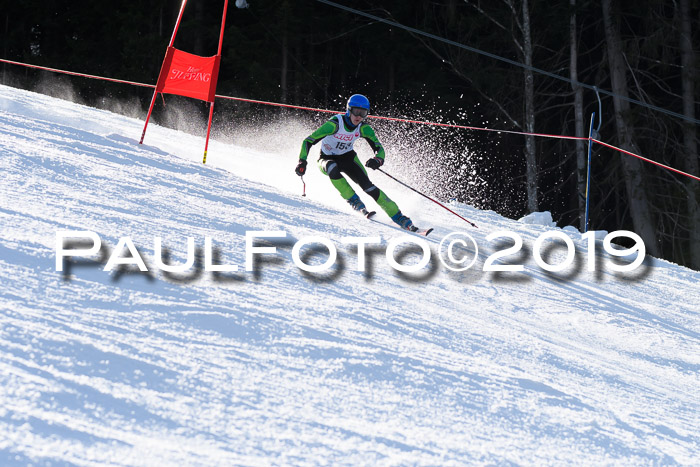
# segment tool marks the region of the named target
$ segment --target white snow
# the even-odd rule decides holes
[[[556,223],[554,222],[550,211],[546,211],[544,212],[533,212],[523,217],[518,221],[525,224],[534,225],[541,225],[547,227],[555,227]]]
[[[423,272],[401,275],[391,268],[383,255],[389,241],[403,236],[380,210],[374,223],[353,214],[311,162],[305,198],[301,197],[301,182],[293,172],[301,141],[312,128],[279,128],[289,146],[271,152],[211,141],[207,165],[202,165],[203,138],[151,125],[143,147],[136,144],[144,122],[0,85],[0,465],[144,465],[462,465],[466,464],[689,465],[700,463],[700,273],[652,257],[632,273],[614,273],[615,261],[598,244],[590,257],[586,242],[576,242],[576,261],[562,272],[547,272],[534,261],[533,246],[539,236],[558,230],[551,221],[517,222],[464,205],[450,206],[480,227],[476,229],[376,172],[369,175],[419,225],[436,227],[428,240],[434,259]],[[239,266],[239,271],[222,275],[194,269],[189,277],[169,278],[155,268],[151,274],[105,272],[97,262],[72,266],[66,277],[55,269],[57,231],[93,230],[111,254],[122,236],[131,238],[149,266],[154,266],[154,237],[162,237],[175,263],[185,262],[189,236],[201,250],[210,236],[220,253],[217,262]],[[304,273],[291,260],[294,242],[310,235],[329,239],[337,248],[340,261],[334,270],[322,274]],[[472,236],[481,251],[473,268],[451,273],[436,258],[442,237],[459,230]],[[274,241],[278,253],[262,255],[255,271],[245,271],[246,231],[285,231],[288,238]],[[483,272],[487,256],[511,246],[513,240],[486,241],[488,234],[510,230],[525,241],[523,249],[495,262],[524,265],[523,272]],[[342,237],[380,237],[383,243],[368,247],[368,270],[357,272],[358,251],[341,242]],[[560,264],[568,251],[554,236],[542,245],[542,257],[550,264]],[[313,265],[326,261],[327,249],[303,257]],[[419,256],[409,252],[402,261],[415,265]],[[385,170],[392,173],[391,150]]]

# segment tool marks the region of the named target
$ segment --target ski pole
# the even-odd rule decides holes
[[[300,177],[303,184],[303,191],[302,196],[305,197],[306,195],[306,185],[304,181],[303,176]]]
[[[444,205],[430,197],[424,194],[389,174],[380,168],[376,170],[378,170],[387,176],[404,186],[424,197],[437,204],[451,213],[455,215],[469,224],[475,228],[479,228],[475,224],[458,214]]]

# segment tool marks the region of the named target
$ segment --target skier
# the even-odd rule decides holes
[[[368,143],[376,156],[366,161],[365,166],[375,170],[384,164],[385,152],[372,127],[365,121],[370,109],[369,99],[363,95],[355,94],[348,99],[346,113],[335,115],[304,140],[295,172],[301,177],[306,173],[307,159],[311,146],[321,141],[322,147],[318,162],[320,170],[329,177],[333,185],[354,209],[369,217],[375,213],[368,212],[364,204],[341,173],[342,172],[361,187],[363,191],[370,195],[395,223],[407,230],[414,232],[418,230],[407,216],[403,215],[397,205],[381,190],[371,182],[353,147],[356,140],[362,136]]]

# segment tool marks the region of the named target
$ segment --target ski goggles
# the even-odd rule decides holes
[[[363,117],[361,118],[366,118],[368,114],[368,110],[363,108],[355,107],[351,107],[350,110],[350,114],[354,116]]]

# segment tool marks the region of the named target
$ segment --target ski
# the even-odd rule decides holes
[[[360,211],[366,218],[371,219],[376,213],[376,211],[368,211],[368,210],[363,208]]]
[[[365,208],[364,210],[360,210],[366,217],[374,222],[377,222],[383,225],[388,226],[399,229],[404,230],[423,236],[428,236],[433,230],[433,228],[421,229],[413,225],[412,225],[407,228],[400,225],[394,224],[389,225],[376,220],[372,217],[377,213],[374,211],[367,211]]]
[[[433,230],[433,228],[423,229],[418,228],[414,226],[412,226],[409,230],[414,233],[419,234],[417,235],[428,236]]]

